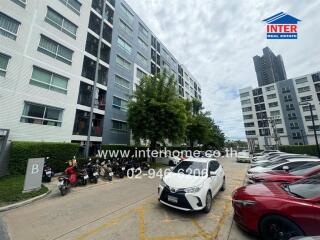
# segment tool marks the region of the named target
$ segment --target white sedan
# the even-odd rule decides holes
[[[212,202],[213,197],[220,191],[225,189],[225,174],[223,169],[219,162],[214,159],[206,158],[189,158],[179,163],[171,172],[170,172],[162,178],[158,188],[158,196],[161,203],[174,208],[187,211],[202,210],[207,213],[211,210]]]

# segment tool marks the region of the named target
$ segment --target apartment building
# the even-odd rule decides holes
[[[319,122],[320,109],[320,72],[318,72],[298,77],[269,84],[256,88],[249,87],[239,90],[245,130],[246,136],[250,147],[259,146],[259,149],[274,148],[278,145],[302,145],[315,144],[315,140],[313,127],[309,105],[302,105],[301,103],[306,102],[310,103],[312,107],[315,123],[316,132],[320,131],[320,120]],[[316,133],[320,136],[320,132]]]
[[[130,144],[130,133],[127,122],[127,103],[138,81],[147,74],[155,74],[165,69],[176,76],[177,90],[181,97],[202,99],[200,85],[188,70],[178,61],[124,0],[1,0],[0,13],[0,129],[9,129],[9,140],[77,142],[83,145],[87,142],[89,126],[91,126],[90,146],[97,146],[102,143],[113,144]]]

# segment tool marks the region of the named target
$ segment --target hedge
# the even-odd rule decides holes
[[[34,142],[13,141],[11,144],[10,154],[9,167],[10,174],[25,174],[28,158],[50,157],[47,162],[54,172],[59,172],[64,171],[67,165],[66,162],[74,156],[78,154],[79,148],[79,144],[71,143],[66,143],[44,142]]]
[[[280,146],[279,149],[281,151],[289,153],[301,154],[305,154],[313,156],[318,156],[317,149],[316,145],[286,145],[284,146]]]

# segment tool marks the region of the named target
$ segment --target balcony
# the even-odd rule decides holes
[[[79,91],[78,100],[77,104],[83,105],[89,107],[91,107],[91,103],[93,88],[93,86],[83,82],[81,82]],[[105,91],[101,89],[97,88],[96,91],[94,105],[94,107],[101,110],[105,110],[105,105],[106,91]]]
[[[79,110],[77,110],[74,124],[73,135],[78,135],[87,136],[88,134],[88,130],[90,118],[90,113],[85,111]],[[91,132],[91,136],[101,137],[102,136],[103,128],[103,124],[104,116],[102,115],[97,114],[93,114],[93,118]]]

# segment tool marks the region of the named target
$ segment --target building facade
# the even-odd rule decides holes
[[[134,86],[145,74],[154,74],[165,69],[176,76],[177,82],[177,90],[182,98],[201,98],[201,90],[199,84],[190,73],[170,52],[160,41],[124,0],[94,0],[90,1],[70,0],[1,0],[0,20],[0,129],[10,129],[9,140],[45,141],[86,143],[89,126],[91,126],[90,146],[97,146],[102,143],[130,144],[130,131],[127,124],[127,103],[133,92]]]
[[[271,50],[270,48],[266,47],[263,50],[263,55],[261,56],[254,56],[253,59],[254,64],[258,83],[258,86],[262,86],[273,83],[283,80],[287,79],[286,73],[282,57],[281,55],[276,56]]]
[[[240,89],[240,97],[246,136],[250,147],[259,145],[259,149],[274,148],[278,145],[306,145],[315,144],[315,140],[313,126],[309,106],[301,104],[306,101],[312,105],[316,131],[320,130],[320,123],[319,119],[320,113],[320,72],[318,72],[298,77],[291,79],[280,81],[257,88],[248,88]]]

